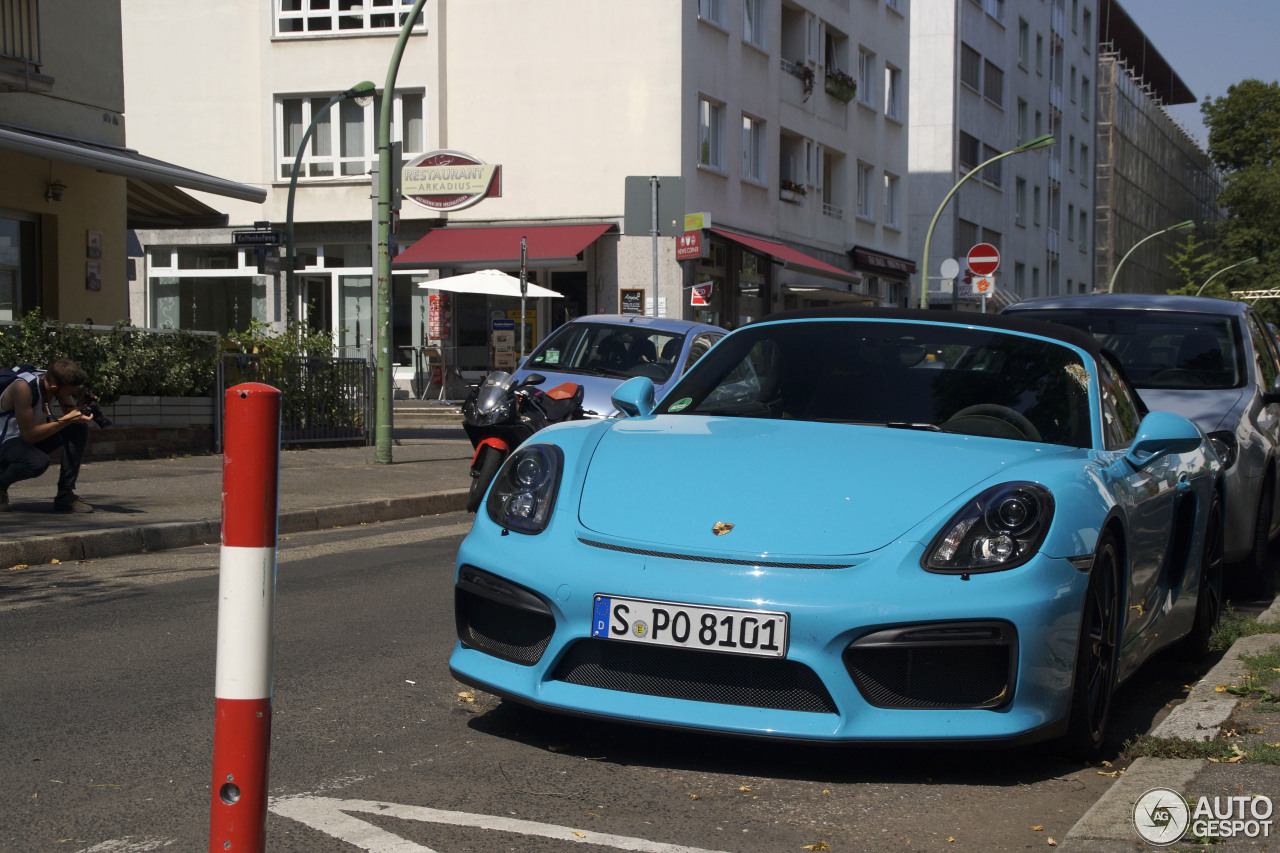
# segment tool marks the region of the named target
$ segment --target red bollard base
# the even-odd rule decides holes
[[[215,725],[209,846],[209,853],[224,853],[228,851],[263,851],[265,847],[265,822],[267,806],[266,782],[269,753],[271,714],[271,699],[238,700],[217,698],[215,702]]]

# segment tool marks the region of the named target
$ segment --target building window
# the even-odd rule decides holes
[[[1026,265],[1021,262],[1015,262],[1014,269],[1014,289],[1016,294],[1021,297],[1026,297]]]
[[[885,100],[884,111],[886,117],[897,120],[901,120],[901,70],[886,64],[885,73]]]
[[[856,215],[862,219],[872,220],[874,215],[873,210],[874,197],[873,170],[871,166],[859,162],[857,166]]]
[[[1079,250],[1087,253],[1089,244],[1088,232],[1087,228],[1088,220],[1087,212],[1084,210],[1080,210],[1078,215],[1079,219],[1078,233],[1079,237]]]
[[[1075,237],[1075,204],[1068,204],[1067,221],[1067,241],[1074,241]]]
[[[982,171],[982,180],[986,183],[994,187],[998,188],[1002,186],[1002,173],[1003,161],[997,160],[984,168]],[[998,156],[1001,152],[990,146],[983,143],[982,150],[982,157],[984,162]]]
[[[247,330],[253,321],[268,322],[266,306],[268,277],[256,275],[256,259],[252,251],[220,247],[192,247],[172,249],[154,249],[150,251],[150,274],[148,280],[148,325],[160,328],[174,328],[225,333]]]
[[[767,30],[765,21],[764,6],[765,0],[744,0],[744,24],[743,37],[745,41],[752,45],[762,49],[767,48]]]
[[[377,160],[376,143],[378,99],[371,97],[365,105],[358,99],[343,100],[319,116],[299,166],[299,180],[362,176],[369,174]],[[304,97],[278,97],[275,102],[278,145],[278,174],[280,179],[289,179],[305,130],[333,95],[323,94]],[[404,161],[424,152],[426,134],[424,124],[424,95],[419,92],[400,92],[393,98],[392,140],[402,142]]]
[[[1090,150],[1088,145],[1082,143],[1080,149],[1080,177],[1082,185],[1087,186],[1089,182],[1088,178],[1090,170]]]
[[[744,114],[742,124],[742,178],[761,183],[765,182],[765,154],[766,140],[764,123]]]
[[[723,132],[723,107],[704,98],[699,100],[699,164],[718,170],[724,171]]]
[[[1033,187],[1032,200],[1032,213],[1034,225],[1039,226],[1041,223],[1041,187],[1037,185]]]
[[[875,54],[862,49],[859,50],[859,82],[857,96],[860,104],[875,109],[874,94],[876,90],[874,83],[876,76],[876,67]]]
[[[1004,18],[1004,0],[984,0],[984,8],[987,14],[999,21],[1003,22]]]
[[[980,144],[976,138],[960,130],[958,135],[957,156],[959,168],[965,172],[970,171],[979,164]]]
[[[698,12],[699,18],[717,26],[724,27],[724,0],[698,0]]]
[[[886,172],[884,176],[884,225],[888,227],[899,227],[899,176]]]
[[[1002,244],[1002,233],[986,228],[982,228],[981,233],[982,241],[991,245],[1000,251]]]
[[[900,12],[901,10],[901,0],[886,0],[886,7],[892,10]]]
[[[1028,66],[1030,59],[1030,27],[1028,22],[1023,19],[1019,19],[1018,26],[1018,54],[1017,61],[1019,66],[1025,70]]]
[[[1016,109],[1017,135],[1017,142],[1020,144],[1028,140],[1028,103],[1024,100],[1018,97]]]
[[[976,91],[980,91],[981,81],[981,58],[978,52],[966,44],[961,44],[961,63],[960,72],[961,82]]]
[[[1015,223],[1021,226],[1025,226],[1026,222],[1027,204],[1027,183],[1025,179],[1021,177],[1017,177],[1015,181]]]
[[[1035,110],[1034,133],[1033,139],[1043,135],[1043,118],[1041,110]]]
[[[1078,91],[1077,86],[1077,69],[1073,64],[1070,69],[1069,78],[1069,97],[1071,102],[1074,103],[1077,101],[1077,95]]]
[[[977,224],[963,219],[957,220],[955,255],[963,258],[979,241],[979,229]]]
[[[1037,33],[1036,40],[1035,69],[1037,73],[1042,75],[1044,72],[1044,39],[1042,35]]]
[[[1038,267],[1032,266],[1031,283],[1031,291],[1030,296],[1035,296],[1040,295],[1040,270]]]
[[[1074,134],[1070,134],[1067,148],[1068,152],[1068,167],[1069,171],[1074,173],[1076,168],[1076,138]]]
[[[39,223],[27,214],[15,213],[7,216],[0,216],[0,320],[14,321],[40,306],[39,293],[40,282],[39,267],[40,256]]]
[[[1000,68],[989,61],[984,61],[984,68],[983,93],[986,99],[999,106],[1003,106],[1003,72]]]
[[[371,32],[398,32],[403,26],[414,4],[413,0],[275,0],[276,34],[283,36],[330,35],[359,35]],[[421,11],[414,25],[416,29],[424,27],[424,15]]]
[[[1090,81],[1088,77],[1083,77],[1082,81],[1081,104],[1082,116],[1087,122],[1090,118],[1091,108],[1091,94]]]
[[[1071,26],[1073,33],[1078,32],[1078,26],[1077,26],[1079,10],[1079,0],[1071,0]]]

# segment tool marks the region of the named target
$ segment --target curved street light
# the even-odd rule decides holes
[[[1130,255],[1140,246],[1147,241],[1166,233],[1190,230],[1195,226],[1195,220],[1187,220],[1154,232],[1141,239],[1129,249],[1116,265],[1110,280],[1107,292],[1112,294],[1121,267]]]
[[[376,85],[370,81],[364,81],[333,97],[319,110],[315,111],[298,147],[295,159],[292,167],[286,209],[285,241],[286,249],[286,300],[292,300],[294,291],[295,279],[294,234],[294,205],[298,175],[302,158],[315,126],[334,104],[344,100],[373,96]]]
[[[1200,296],[1211,281],[1223,272],[1239,267],[1255,265],[1259,262],[1257,257],[1252,257],[1242,261],[1226,266],[1210,275],[1197,291],[1195,296]]]
[[[934,215],[927,230],[922,257],[922,277],[919,307],[923,309],[928,307],[929,256],[932,233],[945,207],[961,186],[970,178],[995,161],[1016,154],[1048,147],[1056,144],[1056,140],[1052,134],[1045,134],[988,159],[961,177],[945,196]]]

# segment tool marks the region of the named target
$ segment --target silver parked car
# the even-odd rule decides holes
[[[1265,321],[1246,303],[1218,299],[1148,294],[1098,294],[1081,296],[1032,298],[1005,308],[1005,314],[1054,321],[1087,331],[1116,354],[1149,409],[1176,412],[1196,422],[1211,440],[1225,468],[1226,529],[1225,558],[1234,565],[1233,576],[1246,593],[1274,594],[1275,578],[1270,542],[1276,531],[1277,472],[1280,459],[1280,350]]]

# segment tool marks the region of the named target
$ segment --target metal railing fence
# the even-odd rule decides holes
[[[225,352],[218,361],[215,428],[217,449],[221,452],[224,394],[227,389],[244,382],[261,382],[281,390],[281,445],[325,443],[353,443],[371,445],[374,439],[374,371],[365,358],[270,356]]]

